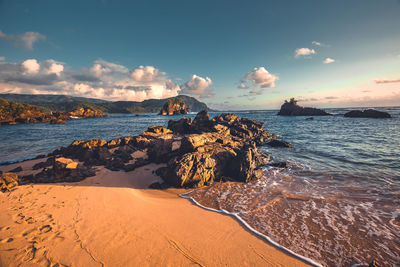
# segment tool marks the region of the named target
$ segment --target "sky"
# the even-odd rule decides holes
[[[238,1],[234,0],[132,1],[88,0],[82,1],[0,0],[0,93],[63,94],[110,100],[142,101],[146,99],[171,97],[181,94],[193,96],[213,108],[222,110],[259,109],[276,109],[286,100],[294,96],[301,105],[315,107],[365,107],[400,106],[400,0],[310,0],[296,1],[282,0]]]

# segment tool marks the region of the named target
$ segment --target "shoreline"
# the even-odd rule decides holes
[[[100,166],[96,176],[87,178],[81,182],[48,184],[31,184],[20,186],[11,192],[0,195],[0,205],[2,212],[0,223],[0,263],[6,265],[39,266],[58,263],[70,266],[105,266],[109,265],[120,266],[133,263],[148,266],[155,263],[185,266],[195,264],[202,266],[241,265],[260,265],[307,266],[307,264],[272,246],[247,229],[236,219],[199,208],[189,201],[178,196],[188,190],[178,189],[156,190],[148,189],[150,183],[161,180],[151,172],[161,166],[156,163],[136,169],[132,173],[112,172]],[[36,163],[39,159],[22,162],[24,170]],[[0,167],[3,171],[11,169],[17,164]]]

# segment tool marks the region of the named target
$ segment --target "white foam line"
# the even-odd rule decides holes
[[[232,216],[238,220],[240,222],[249,230],[256,235],[264,239],[269,243],[275,247],[284,251],[288,254],[305,262],[313,266],[320,267],[322,267],[322,265],[316,262],[309,258],[302,256],[279,244],[274,241],[269,237],[259,232],[250,226],[244,219],[239,216],[240,213],[229,212],[223,209],[218,210],[216,209],[210,208],[202,205],[193,198],[185,195],[186,194],[190,193],[193,191],[191,191],[179,194],[179,198],[180,197],[191,200],[194,204],[206,210]]]

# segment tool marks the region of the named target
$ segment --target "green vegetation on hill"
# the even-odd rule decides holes
[[[8,100],[42,107],[43,110],[50,111],[68,111],[80,108],[91,108],[98,109],[105,113],[158,113],[166,101],[166,100],[176,98],[182,100],[188,107],[190,111],[197,112],[208,109],[207,105],[192,97],[181,95],[172,98],[164,99],[152,99],[141,102],[131,101],[118,101],[114,102],[97,99],[59,95],[34,95],[12,94],[0,94],[0,98]]]

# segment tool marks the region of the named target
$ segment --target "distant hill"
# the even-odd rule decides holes
[[[22,103],[34,105],[40,107],[44,110],[49,111],[67,111],[74,110],[78,108],[95,108],[107,113],[158,113],[166,101],[172,98],[163,99],[151,99],[140,102],[134,101],[117,101],[115,102],[98,99],[60,95],[39,95],[17,94],[0,94],[0,98],[10,101],[14,101]],[[206,104],[201,102],[194,98],[184,95],[180,95],[173,98],[179,98],[188,106],[191,112],[198,112],[205,109],[209,110]]]

